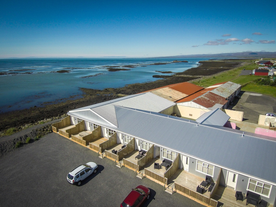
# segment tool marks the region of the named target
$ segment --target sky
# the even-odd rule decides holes
[[[152,57],[199,54],[210,54],[255,51],[276,52],[276,46],[276,0],[271,0],[256,1],[254,0],[225,1],[217,0],[195,0],[191,1],[181,0],[126,0],[63,0],[0,0],[0,58],[45,57]]]

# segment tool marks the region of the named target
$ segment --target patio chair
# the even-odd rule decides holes
[[[213,180],[211,176],[206,175],[206,177],[205,181],[209,184],[213,183]]]
[[[197,192],[203,194],[204,193],[204,189],[199,186],[197,186]]]
[[[160,163],[154,163],[154,169],[160,169],[162,167],[158,164]]]
[[[243,201],[243,195],[241,191],[236,191],[235,195],[236,199],[236,200],[240,200]]]
[[[267,207],[268,202],[264,200],[261,200],[257,206],[260,207]]]
[[[211,192],[213,190],[215,183],[213,183],[215,182],[211,183],[208,189],[208,192]]]

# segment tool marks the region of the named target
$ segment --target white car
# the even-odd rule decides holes
[[[74,169],[70,172],[68,173],[67,177],[67,181],[71,184],[75,184],[79,186],[81,185],[82,181],[92,174],[97,172],[98,165],[96,163],[92,162],[87,162],[89,163],[83,164]]]

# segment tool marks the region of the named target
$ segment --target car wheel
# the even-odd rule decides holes
[[[96,169],[93,171],[94,175],[97,171],[97,169]]]
[[[77,184],[79,187],[81,185],[81,181],[78,181]]]

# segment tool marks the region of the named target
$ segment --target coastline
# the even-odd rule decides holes
[[[29,126],[48,121],[61,118],[63,116],[70,110],[118,98],[124,96],[138,93],[152,89],[180,82],[186,82],[203,77],[214,75],[218,73],[238,67],[243,62],[240,60],[220,60],[216,61],[210,60],[208,61],[200,61],[200,65],[198,67],[189,69],[183,72],[172,75],[171,76],[166,74],[163,79],[150,82],[130,84],[120,88],[108,88],[101,90],[82,88],[81,89],[84,93],[83,98],[71,99],[75,97],[69,97],[66,99],[58,100],[58,104],[57,102],[44,103],[44,107],[30,107],[32,108],[17,111],[13,111],[0,114],[1,123],[0,124],[0,131],[2,131],[2,137],[4,135],[3,131],[14,127],[14,132],[19,131]]]

